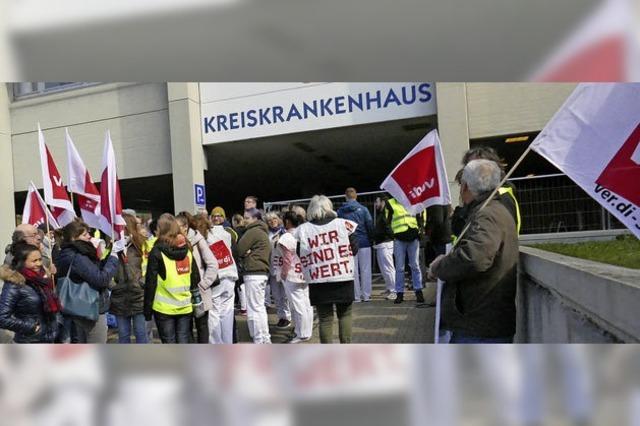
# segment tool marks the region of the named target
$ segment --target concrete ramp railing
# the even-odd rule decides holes
[[[640,342],[640,271],[566,256],[529,247],[521,247],[517,299],[517,330],[515,340],[520,343],[583,343]]]

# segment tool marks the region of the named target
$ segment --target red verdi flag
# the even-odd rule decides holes
[[[100,228],[100,193],[92,180],[88,170],[84,164],[69,134],[67,129],[65,129],[65,134],[68,158],[68,171],[69,183],[68,187],[70,192],[75,193],[80,209],[83,220],[91,227],[96,228]]]
[[[49,210],[34,184],[30,182],[28,192],[23,211],[22,220],[22,224],[30,224],[36,226],[36,227],[49,221],[49,226],[53,229],[58,229],[60,226]]]
[[[100,190],[100,229],[116,241],[124,237],[125,222],[122,216],[122,207],[119,184],[117,177],[115,154],[110,136],[110,131],[106,132],[103,160],[103,169]]]
[[[53,215],[62,227],[74,220],[76,216],[72,204],[69,199],[68,195],[57,167],[49,150],[45,143],[44,136],[39,124],[38,125],[38,138],[43,180],[44,196],[45,202],[53,208]]]
[[[534,141],[531,147],[565,173],[592,197],[632,231],[636,236],[640,238],[640,83],[617,83],[613,84],[580,84]]]
[[[632,0],[603,0],[594,11],[560,46],[544,63],[542,67],[534,74],[532,80],[537,81],[637,81],[640,69],[638,59],[640,48],[636,32],[636,23],[634,15],[634,5]]]
[[[388,192],[405,207],[410,214],[417,214],[432,205],[449,205],[451,201],[447,177],[438,134],[436,130],[432,130],[422,139],[381,184],[381,188]]]

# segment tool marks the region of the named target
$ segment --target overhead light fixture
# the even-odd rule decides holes
[[[525,142],[529,140],[529,136],[519,136],[515,137],[510,137],[505,139],[505,143],[512,143]]]

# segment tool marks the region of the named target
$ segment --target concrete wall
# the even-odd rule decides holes
[[[4,261],[4,249],[10,241],[12,232],[15,226],[14,205],[13,176],[13,163],[5,160],[12,158],[11,132],[11,128],[9,108],[10,103],[8,93],[8,84],[0,84],[0,158],[5,159],[1,168],[0,166],[0,258]]]
[[[465,151],[469,149],[469,124],[467,92],[467,83],[436,83],[438,127],[449,183],[452,193],[452,202],[453,206],[458,205],[458,187],[454,180],[455,176],[461,165],[461,160]]]
[[[64,128],[68,126],[72,139],[94,179],[99,182],[105,132],[110,129],[117,161],[119,178],[123,179],[168,174],[172,172],[167,89],[167,85],[163,83],[108,83],[14,101],[10,105],[14,174],[14,191],[22,191],[27,189],[29,181],[33,180],[37,187],[41,187],[42,181],[38,160],[37,136],[37,121],[41,125],[47,143],[64,179],[67,173]]]
[[[174,204],[175,212],[185,211],[194,212],[197,206],[195,204],[194,184],[204,184],[204,171],[206,167],[200,128],[200,95],[198,83],[167,83],[168,91],[171,145],[171,154],[172,170],[176,171],[172,174],[173,182]]]
[[[543,343],[585,343],[640,342],[640,317],[637,313],[637,309],[640,304],[640,270],[628,269],[556,254],[528,247],[521,247],[520,268],[517,300],[518,312],[516,342]]]
[[[473,139],[491,136],[521,133],[541,130],[575,88],[575,84],[553,83],[466,83],[469,124],[469,137]]]

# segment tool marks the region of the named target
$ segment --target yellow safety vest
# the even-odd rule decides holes
[[[155,311],[168,315],[178,315],[189,314],[193,311],[191,300],[191,291],[190,293],[191,279],[192,255],[190,251],[183,261],[175,261],[170,259],[163,253],[161,253],[166,272],[166,276],[164,280],[158,276],[156,291],[152,308]]]
[[[520,233],[521,223],[521,217],[520,212],[519,205],[514,193],[513,188],[509,187],[501,187],[498,191],[500,195],[508,194],[513,200],[515,205],[516,211],[516,219],[517,231],[518,235]]]
[[[392,214],[391,229],[394,235],[396,235],[405,232],[410,229],[418,229],[418,225],[417,220],[415,216],[409,214],[405,208],[395,199],[389,199],[388,202],[391,207],[393,212]]]
[[[146,275],[147,268],[149,255],[157,239],[155,236],[147,240],[146,240],[142,248],[142,259],[141,263],[142,277],[144,278]]]

